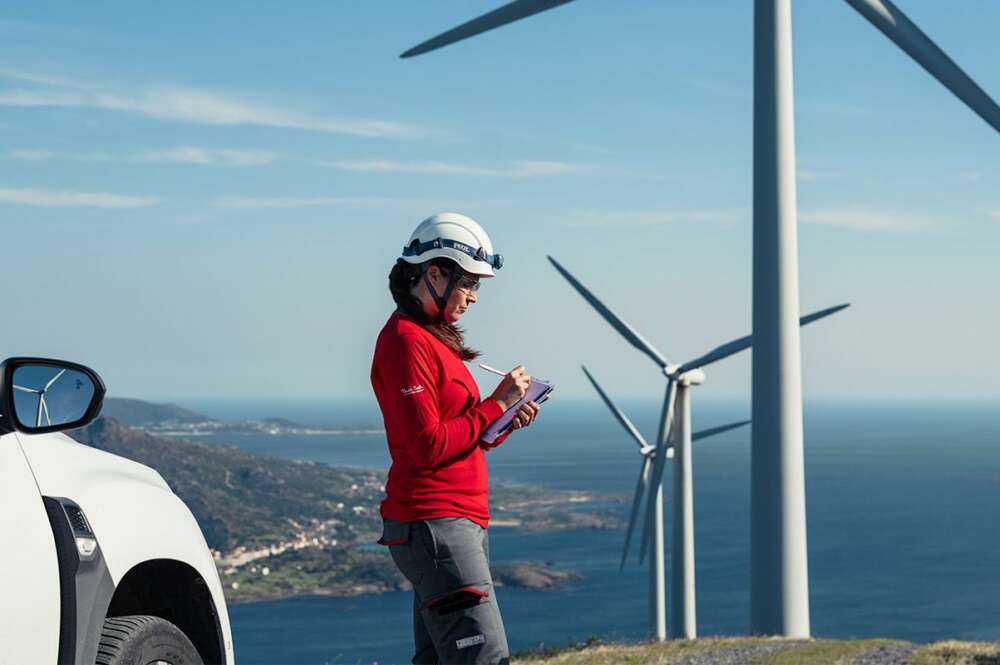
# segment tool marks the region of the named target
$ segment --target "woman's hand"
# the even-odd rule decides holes
[[[513,420],[513,429],[516,430],[531,425],[537,416],[540,409],[540,405],[533,401],[528,401],[519,408]]]
[[[526,371],[523,365],[519,365],[509,372],[501,381],[490,397],[497,400],[506,411],[513,407],[525,394],[530,384],[531,378]]]

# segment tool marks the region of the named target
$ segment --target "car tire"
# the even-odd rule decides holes
[[[194,646],[184,633],[173,624],[162,618],[144,615],[133,615],[109,618],[104,622],[95,665],[146,665],[150,664],[189,665],[204,665]]]

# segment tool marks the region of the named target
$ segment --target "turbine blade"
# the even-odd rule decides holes
[[[852,7],[955,95],[994,129],[1000,133],[1000,106],[984,91],[945,53],[902,12],[889,0],[845,0]]]
[[[820,310],[800,318],[800,326],[804,326],[848,308],[851,304],[845,303]]]
[[[649,544],[655,514],[654,507],[657,487],[661,483],[671,436],[674,412],[674,405],[676,393],[673,380],[669,379],[663,408],[665,413],[661,418],[652,472],[648,483],[646,513],[646,519],[640,551],[640,564],[642,563]]]
[[[41,391],[35,390],[37,389],[32,389],[21,386],[15,384],[12,386],[14,390],[36,394],[41,394]]]
[[[648,444],[634,425],[620,409],[615,405],[590,373],[585,366],[580,366],[591,383],[615,417],[630,434],[637,443],[641,449],[648,446]]]
[[[666,368],[668,364],[665,358],[648,342],[636,331],[602,302],[551,256],[547,256],[548,259],[557,270],[601,315],[605,320],[621,334],[635,347],[650,357],[662,368]]]
[[[49,381],[42,390],[43,393],[48,390],[66,371],[66,369],[61,369],[53,378],[49,380]]]
[[[407,58],[429,52],[468,38],[567,3],[573,0],[516,0],[425,41],[401,54],[400,58]]]
[[[643,462],[640,473],[635,492],[627,528],[625,541],[619,570],[623,570],[626,561],[632,535],[641,502],[642,496],[645,491],[649,472],[650,460],[649,456],[644,456]]]
[[[692,441],[695,441],[706,438],[734,429],[750,424],[751,420],[745,420],[696,432],[692,434]]]
[[[48,427],[52,425],[51,418],[47,406],[44,395],[40,395],[40,402],[43,408]]]
[[[675,372],[679,375],[692,369],[699,368],[722,359],[726,358],[752,346],[752,335],[748,335],[719,346],[702,356],[684,364]]]
[[[752,346],[753,340],[752,334],[740,338],[724,344],[701,356],[680,366],[674,374],[679,375],[692,369],[699,368],[726,358]],[[800,318],[800,326],[804,326],[838,312],[848,307],[850,304],[842,304],[811,313]]]

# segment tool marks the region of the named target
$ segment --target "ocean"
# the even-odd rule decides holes
[[[817,637],[846,638],[882,636],[924,642],[945,639],[1000,640],[1000,406],[992,404],[810,402],[805,408],[808,539],[812,633]],[[542,560],[583,577],[554,592],[533,592],[505,587],[497,591],[512,651],[596,638],[638,640],[648,634],[648,572],[631,557],[624,571],[618,571],[625,530],[583,530],[529,533],[499,527],[491,528],[492,557],[497,561]],[[407,663],[411,654],[411,594],[393,593],[351,598],[305,598],[230,607],[237,658],[239,663]],[[749,625],[749,429],[743,428],[695,443],[693,455],[698,635],[746,635]],[[626,517],[641,462],[635,445],[600,402],[552,400],[534,425],[489,454],[491,478],[501,482],[593,491],[613,498],[608,506]],[[382,434],[312,436],[225,435],[217,440],[261,453],[339,465],[386,469],[389,461]],[[372,403],[268,402],[217,402],[185,402],[184,406],[225,419],[277,416],[319,426],[380,426],[379,414]],[[749,417],[749,403],[697,402],[692,405],[695,430]],[[654,437],[659,404],[625,402],[621,405],[648,438]]]

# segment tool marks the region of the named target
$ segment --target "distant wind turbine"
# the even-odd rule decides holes
[[[675,401],[679,401],[681,408],[679,447],[675,446],[674,455],[672,495],[672,560],[671,571],[673,611],[671,625],[673,637],[695,634],[693,528],[693,497],[691,489],[690,418],[688,388],[703,382],[705,377],[702,368],[753,346],[753,335],[748,335],[721,345],[690,361],[679,365],[669,363],[664,356],[633,328],[596,297],[593,293],[552,257],[548,256],[548,260],[579,294],[593,306],[603,318],[635,347],[647,355],[659,366],[667,381],[653,466],[648,489],[645,527],[639,553],[642,562],[648,547],[653,552],[662,552],[663,497],[662,480],[671,429],[674,423]],[[842,310],[850,305],[842,304],[801,317],[800,325],[806,325]],[[651,572],[661,590],[664,584],[663,562],[653,559]],[[661,640],[665,638],[665,621],[658,616],[654,636]]]
[[[753,273],[752,324],[757,343],[752,358],[751,572],[751,633],[804,637],[810,636],[803,447],[800,340],[798,328],[798,269],[791,27],[791,0],[754,0],[754,116]],[[890,0],[844,0],[998,132],[1000,128],[1000,107]],[[517,0],[424,42],[400,55],[405,58],[421,54],[564,4],[570,0]]]
[[[50,379],[42,389],[34,389],[14,384],[13,388],[18,391],[30,393],[38,396],[38,402],[36,412],[36,422],[35,427],[42,427],[43,415],[49,427],[52,423],[45,397],[46,393],[52,386],[67,370],[62,369]]]
[[[622,570],[626,561],[632,532],[650,475],[650,469],[657,447],[650,445],[624,413],[615,405],[584,365],[583,371],[597,392],[616,418],[629,433],[639,446],[639,452],[643,459],[630,513],[620,566]],[[665,617],[665,603],[662,577],[658,581],[656,571],[662,570],[664,561],[663,540],[662,536],[649,543],[655,550],[649,553],[651,560],[661,562],[650,566],[650,588],[649,592],[651,633],[661,639],[665,638],[665,625],[661,631],[659,625],[660,617]],[[696,638],[696,623],[694,615],[695,599],[695,589],[693,583],[690,588],[673,587],[673,602],[691,607],[691,613],[684,618],[691,620],[672,624],[673,637]],[[732,423],[691,434],[688,426],[691,419],[686,419],[683,425],[681,420],[675,421],[674,441],[685,439],[677,434],[683,431],[689,434],[686,446],[690,460],[690,443],[750,424],[749,420]],[[693,560],[694,542],[693,531],[686,541],[680,542],[681,547],[673,546],[684,538],[675,536],[672,542],[672,556],[676,557],[689,549],[683,545],[690,542],[690,551]],[[675,482],[672,486],[675,502],[691,485],[689,477],[683,485]],[[673,446],[666,450],[666,458],[679,462]],[[673,617],[679,616],[675,608]],[[672,571],[677,565],[672,562]]]

